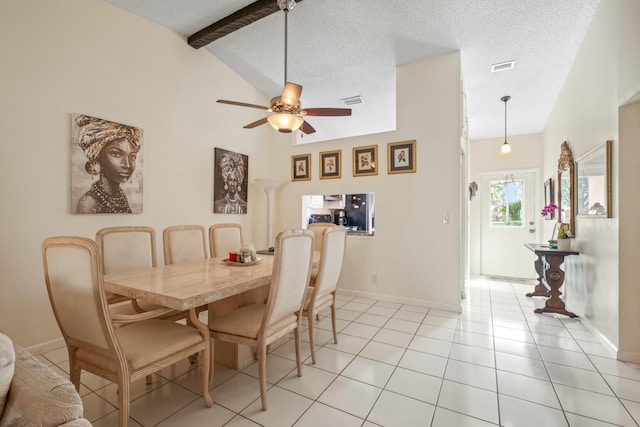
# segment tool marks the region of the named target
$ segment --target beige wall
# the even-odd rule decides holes
[[[637,275],[632,284],[629,276],[619,279],[619,253],[638,249],[625,239],[618,242],[619,224],[630,219],[622,217],[621,206],[627,198],[637,198],[637,188],[627,188],[623,193],[620,183],[631,177],[637,184],[637,157],[618,161],[628,144],[637,144],[637,140],[623,140],[618,132],[618,107],[640,90],[640,56],[637,46],[640,35],[640,29],[636,21],[640,13],[640,2],[633,0],[603,0],[599,5],[596,14],[544,131],[544,151],[545,176],[555,173],[561,142],[567,140],[575,159],[609,139],[613,140],[613,218],[605,219],[577,218],[575,248],[581,252],[580,256],[570,258],[565,264],[567,272],[565,294],[571,309],[582,315],[615,348],[625,349],[625,359],[640,362],[640,342],[637,338],[637,332],[640,328],[640,311],[625,314],[625,321],[621,322],[621,301],[629,289],[637,287]],[[638,220],[635,212],[633,222]],[[628,262],[623,257],[620,262]]]
[[[17,2],[2,2],[0,9],[0,51],[3,57],[0,72],[0,144],[2,148],[0,179],[2,198],[0,210],[0,327],[25,347],[55,339],[60,335],[49,305],[43,276],[40,246],[44,238],[55,235],[76,235],[93,237],[98,229],[108,226],[145,224],[155,227],[160,246],[163,228],[170,225],[195,223],[205,225],[228,221],[241,222],[248,235],[266,235],[263,216],[217,215],[212,214],[213,174],[213,147],[221,147],[250,155],[250,178],[266,175],[268,154],[268,128],[247,133],[241,126],[253,117],[246,111],[216,104],[218,96],[263,104],[266,100],[207,51],[192,49],[181,36],[99,0],[25,0]],[[138,126],[144,130],[144,213],[137,215],[74,215],[70,213],[70,115],[74,111]],[[267,201],[258,184],[250,183],[249,205],[252,212],[263,212]],[[159,247],[159,262],[164,261]]]
[[[286,184],[278,192],[279,216],[275,229],[299,226],[301,197],[306,194],[376,192],[375,237],[348,237],[346,260],[340,288],[368,295],[381,295],[403,301],[451,310],[460,311],[460,264],[459,260],[460,198],[461,189],[459,160],[460,146],[460,60],[458,52],[399,67],[397,71],[397,131],[346,139],[296,146],[282,144],[275,146],[271,156],[272,174],[282,177],[290,176],[290,155],[312,153],[312,180]],[[416,139],[417,172],[410,174],[387,175],[387,143]],[[352,177],[352,149],[356,147],[378,144],[379,172],[377,176]],[[342,180],[319,180],[319,152],[342,149]],[[442,224],[443,213],[449,213],[450,224]]]
[[[217,98],[235,99],[260,104],[268,101],[207,51],[191,49],[180,35],[98,0],[24,0],[0,4],[0,50],[3,56],[0,71],[1,187],[0,224],[0,327],[23,346],[43,345],[60,337],[47,298],[43,276],[40,246],[44,238],[55,235],[94,236],[98,229],[108,226],[145,224],[157,229],[159,260],[162,264],[161,230],[168,225],[192,223],[206,225],[221,222],[242,222],[247,237],[261,247],[266,241],[266,197],[253,178],[270,176],[290,179],[290,155],[311,152],[313,156],[313,181],[287,184],[278,191],[274,208],[275,230],[299,227],[301,194],[376,191],[376,236],[372,239],[349,237],[343,288],[365,295],[378,294],[452,310],[460,310],[459,238],[460,222],[459,136],[460,130],[460,61],[458,53],[398,68],[398,131],[383,134],[294,147],[288,138],[265,126],[247,132],[241,126],[260,117],[253,111],[215,104]],[[144,213],[137,215],[71,215],[70,210],[70,114],[79,112],[138,126],[144,130]],[[250,155],[249,215],[212,215],[213,147],[220,147]],[[417,139],[417,174],[386,175],[386,143]],[[357,178],[351,176],[351,147],[378,143],[381,169],[378,176]],[[318,152],[341,148],[343,161],[342,180],[318,180]],[[449,213],[450,224],[441,224],[442,213]]]

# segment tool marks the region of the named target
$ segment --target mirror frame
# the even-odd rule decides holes
[[[576,215],[579,217],[602,218],[612,218],[612,184],[611,161],[612,145],[613,141],[608,140],[603,144],[599,145],[576,160],[576,184],[578,192],[576,207]],[[592,159],[597,156],[603,157],[603,161],[597,165],[605,171],[603,175],[605,180],[604,190],[605,192],[602,202],[606,204],[605,209],[607,214],[601,215],[586,213],[580,213],[581,191],[580,183],[581,169],[585,168],[584,163]],[[587,194],[588,196],[588,187]]]
[[[575,168],[572,153],[566,140],[561,145],[561,150],[560,157],[558,161],[557,197],[558,202],[558,206],[562,207],[562,199],[561,182],[563,172],[569,172],[569,199],[568,204],[570,211],[570,216],[568,220],[571,235],[575,237],[575,227],[574,223],[575,215],[575,208],[574,172]],[[562,213],[558,212],[558,222],[563,223]]]

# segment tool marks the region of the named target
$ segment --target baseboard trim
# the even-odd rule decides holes
[[[25,351],[26,350],[33,355],[38,355],[50,351],[58,349],[65,346],[64,338],[59,338],[57,339],[27,347],[25,347]]]
[[[620,353],[615,345],[603,334],[589,322],[588,318],[583,315],[584,314],[574,309],[569,304],[565,303],[567,310],[572,312],[576,314],[581,321],[584,326],[592,333],[611,355],[613,357],[615,357],[620,360]]]
[[[341,295],[345,295],[362,298],[382,300],[384,301],[418,306],[457,313],[462,313],[462,309],[461,304],[457,305],[438,303],[432,301],[392,296],[388,295],[362,291],[347,289],[340,287],[339,291]]]

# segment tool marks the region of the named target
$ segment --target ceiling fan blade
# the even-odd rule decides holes
[[[316,132],[316,130],[305,120],[300,128],[303,133],[307,134],[311,134]]]
[[[239,106],[246,107],[255,108],[264,110],[268,110],[270,108],[269,107],[253,104],[241,102],[226,100],[219,99],[215,102],[226,104]]]
[[[302,90],[302,86],[291,82],[287,82],[283,90],[281,97],[281,102],[286,105],[292,106],[294,107],[298,105]]]
[[[267,117],[265,117],[263,118],[248,124],[243,127],[244,128],[249,129],[254,128],[260,125],[267,123],[268,120]]]
[[[352,110],[348,108],[309,108],[300,111],[300,114],[310,116],[351,116]]]

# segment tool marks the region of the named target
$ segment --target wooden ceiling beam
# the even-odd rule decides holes
[[[198,49],[241,28],[280,10],[277,4],[276,0],[258,0],[253,3],[245,7],[193,34],[188,37],[188,44],[194,48]],[[297,4],[303,0],[296,0]]]

